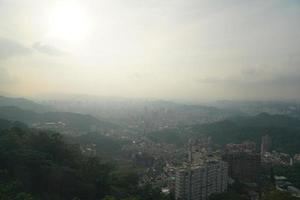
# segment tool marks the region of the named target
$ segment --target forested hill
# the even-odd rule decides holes
[[[188,138],[193,137],[195,138],[203,136],[211,136],[214,142],[222,145],[233,142],[240,142],[246,140],[252,140],[260,144],[261,137],[266,134],[268,134],[272,137],[273,149],[276,150],[289,153],[300,153],[300,120],[283,115],[272,115],[263,113],[252,117],[237,117],[217,122],[207,124],[188,126],[179,129],[167,129],[160,131],[151,133],[148,137],[158,142],[162,142],[178,144],[184,143]]]
[[[7,107],[9,106],[18,107],[25,110],[31,110],[37,112],[41,112],[54,111],[54,108],[50,107],[52,106],[43,105],[27,99],[23,98],[14,98],[10,97],[0,96],[0,107]]]
[[[4,119],[0,119],[0,130],[5,129],[7,129],[11,127],[12,126],[12,122]]]
[[[25,129],[29,128],[24,124],[24,123],[16,121],[10,121],[5,119],[1,119],[0,117],[0,131],[2,130],[9,129],[13,127],[17,127]]]
[[[61,112],[51,112],[39,113],[32,111],[28,110],[24,110],[17,107],[0,107],[0,118],[15,121],[20,121],[25,123],[29,125],[36,123],[61,122],[65,123],[68,128],[73,129],[84,132],[90,131],[91,127],[98,127],[102,129],[111,128],[116,128],[117,126],[111,123],[104,121],[99,120],[91,115],[86,115],[77,113]]]
[[[115,200],[142,200],[158,200],[169,199],[162,195],[159,190],[153,189],[149,186],[138,187],[138,176],[134,169],[130,168],[119,168],[113,164],[105,162],[96,157],[86,157],[81,154],[79,146],[77,145],[66,144],[63,140],[61,135],[57,133],[46,131],[39,131],[31,129],[12,128],[0,131],[0,200],[87,200],[106,199]]]
[[[252,140],[260,144],[262,135],[268,134],[272,137],[273,149],[284,152],[291,153],[300,153],[300,120],[283,115],[272,115],[264,113],[251,117],[241,117],[229,120],[216,123],[199,126],[195,126],[192,128],[193,132],[201,134],[205,134],[209,135],[213,137],[215,141],[221,144],[225,144],[231,142],[240,142],[246,140]]]

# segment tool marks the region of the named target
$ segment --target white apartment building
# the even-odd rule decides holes
[[[175,196],[176,200],[207,200],[211,194],[223,192],[227,190],[228,180],[228,164],[225,162],[220,160],[216,161],[209,161],[199,164],[190,164],[187,166],[177,169],[176,175],[175,190]]]

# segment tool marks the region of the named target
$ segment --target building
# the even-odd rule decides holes
[[[293,162],[299,164],[300,162],[300,154],[295,154],[293,158]]]
[[[262,163],[267,166],[286,166],[293,165],[293,159],[289,154],[273,151],[271,152],[265,152],[263,156],[262,157]]]
[[[256,144],[253,142],[249,141],[238,144],[227,144],[226,147],[225,154],[223,154],[223,160],[227,162],[229,166],[228,173],[229,171],[229,177],[234,179],[235,180],[242,182],[248,183],[257,182],[258,177],[260,172],[261,162],[261,158],[260,154],[256,152]]]
[[[267,151],[268,153],[271,149],[272,141],[271,142],[271,137],[268,135],[264,135],[261,140],[261,156],[264,156]]]
[[[261,164],[261,158],[259,154],[260,153],[258,153],[234,152],[236,153],[226,153],[223,157],[224,161],[228,162],[229,168],[228,170],[229,176],[235,180],[242,182],[247,183],[257,182],[259,176]]]
[[[225,151],[230,153],[239,152],[252,153],[256,151],[256,143],[251,141],[245,141],[245,142],[238,144],[231,143],[226,145],[226,147]]]
[[[217,152],[215,152],[211,151],[211,137],[206,137],[208,138],[204,138],[193,140],[190,139],[188,142],[187,151],[187,161],[190,163],[197,163],[198,161],[205,160],[212,156],[215,157]]]
[[[228,165],[226,162],[219,160],[217,161],[207,161],[201,164],[188,164],[187,166],[177,169],[176,173],[175,190],[175,200],[207,200],[211,194],[223,192],[227,190],[228,180]]]

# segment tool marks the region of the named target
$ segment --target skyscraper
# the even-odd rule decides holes
[[[249,141],[238,144],[227,144],[226,147],[225,151],[223,155],[223,160],[227,162],[229,167],[228,171],[229,173],[229,177],[241,182],[257,182],[258,177],[260,172],[261,163],[261,159],[260,154],[256,152],[256,144],[253,142]]]
[[[229,167],[228,172],[229,172],[229,176],[235,180],[248,183],[251,182],[257,182],[259,176],[261,164],[261,158],[259,153],[236,152],[235,152],[231,152],[233,153],[227,153],[223,155],[223,159],[227,162]]]
[[[264,156],[266,152],[269,152],[271,148],[272,143],[271,138],[269,135],[264,135],[263,137],[262,135],[261,144],[261,156]]]

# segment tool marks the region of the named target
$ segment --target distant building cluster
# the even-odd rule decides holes
[[[272,141],[270,136],[268,135],[263,135],[261,141],[261,155],[262,163],[266,166],[281,166],[279,165],[285,166],[292,165],[293,163],[293,158],[288,154],[280,152],[275,151],[271,151],[272,149]]]
[[[277,152],[278,151],[273,151],[271,152],[265,152],[262,158],[263,162],[265,165],[274,166],[284,166],[293,165],[293,160],[291,156],[285,153]]]
[[[213,145],[211,137],[205,137],[198,139],[190,139],[185,146],[179,148],[170,144],[157,143],[142,135],[138,137],[130,135],[119,139],[130,141],[128,145],[124,145],[122,149],[122,155],[126,158],[131,160],[135,165],[142,166],[146,169],[141,175],[139,185],[150,184],[155,187],[161,189],[163,193],[167,194],[174,191],[176,200],[208,200],[211,195],[214,194],[226,192],[229,184],[234,184],[235,182],[242,183],[248,186],[246,194],[249,199],[259,199],[259,189],[258,185],[262,170],[269,170],[274,166],[278,165],[283,166],[291,165],[294,163],[300,163],[300,153],[293,156],[280,152],[272,151],[272,141],[270,136],[266,135],[262,136],[260,146],[251,141],[246,141],[239,143],[230,143],[225,145],[224,150],[218,147]],[[300,192],[288,180],[279,180],[276,175],[276,185],[277,189],[290,192],[296,197]],[[82,154],[89,156],[96,156],[96,144],[85,144],[80,146]]]

